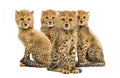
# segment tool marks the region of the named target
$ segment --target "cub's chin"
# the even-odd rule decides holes
[[[48,27],[52,28],[54,26],[52,25],[48,25]]]
[[[28,24],[27,26],[23,26],[24,29],[28,29],[29,28]]]

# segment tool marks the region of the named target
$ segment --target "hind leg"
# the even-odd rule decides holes
[[[87,53],[87,60],[91,62],[91,66],[104,66],[105,65],[103,52],[101,48],[93,46],[94,47],[90,47]]]

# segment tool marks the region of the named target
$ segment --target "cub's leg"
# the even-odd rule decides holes
[[[30,51],[31,45],[30,44],[26,44],[25,46],[25,50],[23,58],[20,60],[20,66],[25,66],[25,63],[24,65],[23,61],[28,60],[30,59],[29,55],[30,57]]]
[[[104,57],[102,49],[96,46],[93,46],[89,48],[87,54],[87,60],[91,62],[91,64],[89,65],[88,63],[88,66],[101,66],[105,66]]]
[[[72,41],[74,41],[74,42],[70,50],[70,56],[71,62],[70,60],[71,68],[71,73],[81,73],[82,71],[82,70],[75,67],[76,59],[77,47],[76,43],[77,44],[73,39]]]
[[[77,51],[78,59],[77,66],[82,66],[80,65],[84,66],[86,63],[86,55],[88,48],[89,47],[88,42],[84,42],[84,40],[81,46],[79,45],[78,44]]]

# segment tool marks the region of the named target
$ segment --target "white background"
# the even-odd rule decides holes
[[[119,62],[120,56],[120,36],[120,10],[119,6],[120,4],[119,0],[1,0],[0,3],[0,78],[50,78],[48,77],[53,78],[118,78],[120,77],[118,73],[120,69],[120,60]],[[47,69],[45,68],[39,68],[21,67],[19,66],[19,62],[22,57],[24,53],[24,48],[20,41],[19,41],[17,36],[18,34],[18,30],[17,26],[15,22],[15,10],[20,10],[22,9],[26,9],[31,11],[34,10],[35,20],[35,29],[39,30],[40,28],[40,18],[42,10],[50,9],[59,10],[75,10],[82,9],[88,11],[90,11],[90,16],[89,27],[92,29],[99,39],[100,40],[104,50],[104,54],[106,63],[106,66],[104,67],[82,67],[83,72],[79,74],[71,74],[67,75],[56,72],[47,71]]]

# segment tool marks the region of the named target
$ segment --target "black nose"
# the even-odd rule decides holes
[[[23,24],[26,26],[27,26],[27,24]]]
[[[51,24],[51,22],[48,23]]]
[[[65,24],[65,26],[68,26],[68,24]]]
[[[83,21],[79,21],[82,23],[83,23]]]

